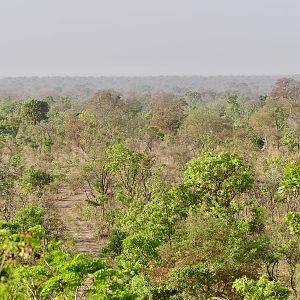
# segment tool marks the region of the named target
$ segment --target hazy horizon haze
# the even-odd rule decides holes
[[[300,20],[298,16],[300,9],[300,2],[296,0],[213,0],[209,1],[199,0],[154,0],[150,1],[142,0],[63,0],[1,0],[0,5],[0,77],[31,76],[117,76],[196,75],[208,76],[221,75],[287,75],[300,73]]]

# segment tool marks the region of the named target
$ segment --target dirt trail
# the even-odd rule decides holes
[[[95,236],[87,221],[83,220],[76,211],[76,206],[81,205],[86,197],[83,191],[77,194],[71,194],[69,190],[65,187],[61,187],[58,192],[56,204],[55,205],[61,217],[63,223],[66,229],[68,235],[74,240],[74,244],[73,249],[77,252],[84,253],[91,257],[95,257],[99,255],[100,248],[102,243]]]

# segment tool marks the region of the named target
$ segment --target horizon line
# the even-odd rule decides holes
[[[274,74],[263,73],[259,74],[227,74],[211,75],[195,74],[191,75],[183,74],[182,75],[176,74],[163,74],[141,75],[61,75],[16,75],[4,76],[0,76],[0,79],[26,78],[42,78],[40,79],[53,78],[61,77],[68,78],[73,78],[77,77],[84,78],[110,78],[114,77],[121,78],[142,78],[153,77],[151,78],[158,77],[269,77],[300,76],[300,73],[278,73]]]

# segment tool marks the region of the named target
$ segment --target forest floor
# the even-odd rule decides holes
[[[78,192],[74,194],[66,187],[60,187],[58,192],[56,204],[56,208],[57,208],[63,224],[65,228],[67,237],[72,240],[72,250],[79,253],[84,253],[91,257],[95,257],[99,255],[100,250],[103,243],[96,237],[88,221],[84,220],[78,213],[78,209],[82,204],[86,196],[84,192]]]

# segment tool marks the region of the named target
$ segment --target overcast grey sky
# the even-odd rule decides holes
[[[94,75],[188,75],[285,74],[300,73],[300,0],[0,0],[0,76]]]

